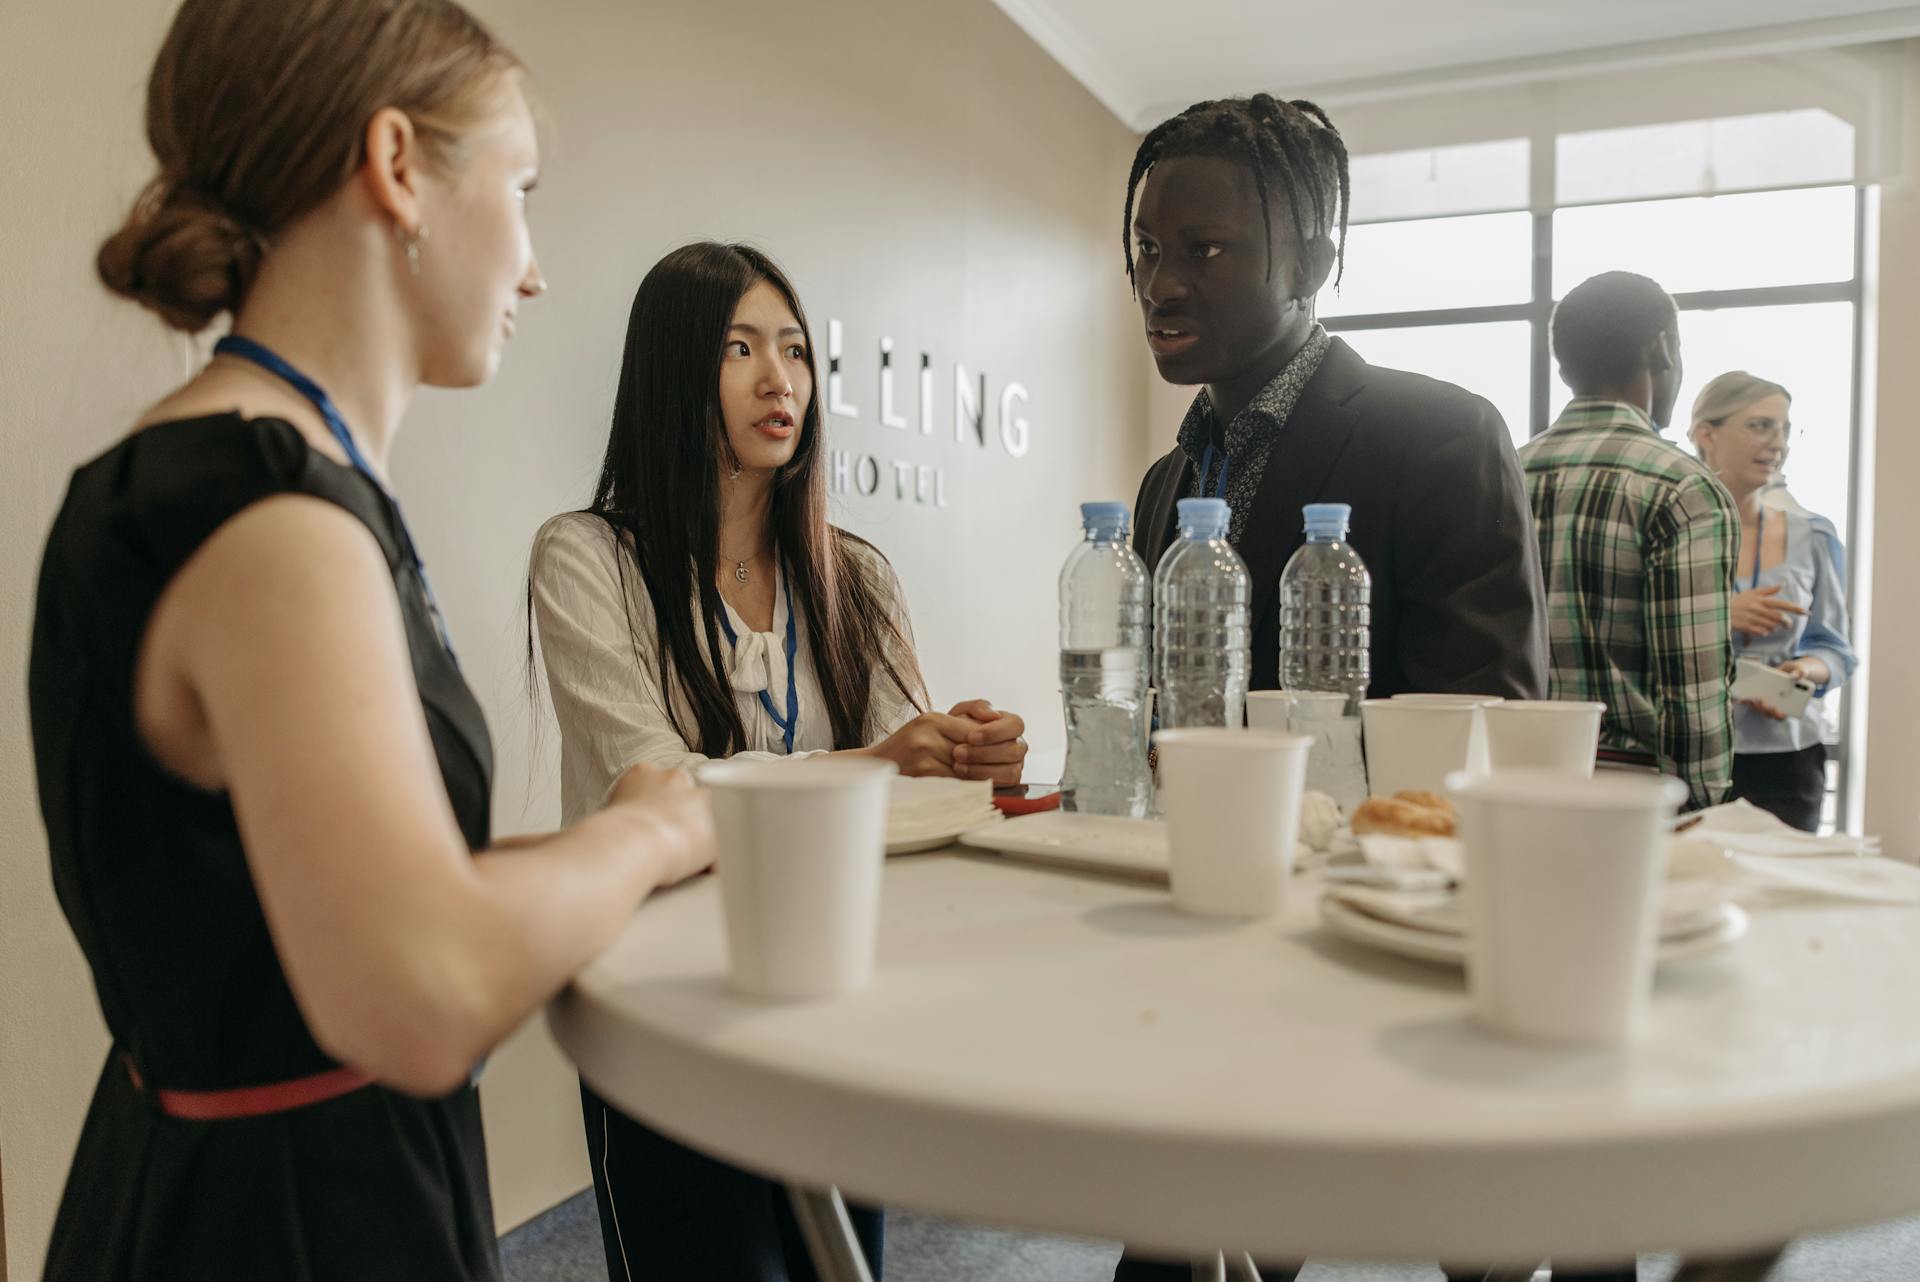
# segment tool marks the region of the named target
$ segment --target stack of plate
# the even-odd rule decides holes
[[[993,794],[991,781],[901,777],[893,779],[887,818],[886,847],[890,855],[935,849],[952,843],[962,834],[1001,818],[992,803]]]
[[[1456,966],[1464,965],[1467,951],[1465,905],[1457,891],[1396,891],[1337,885],[1328,887],[1319,903],[1323,925],[1340,937],[1425,962]],[[1658,962],[1665,964],[1708,955],[1731,945],[1746,933],[1749,923],[1746,912],[1726,899],[1720,887],[1692,881],[1669,883],[1662,898]]]

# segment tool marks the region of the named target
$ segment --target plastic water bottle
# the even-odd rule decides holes
[[[1068,557],[1059,579],[1061,635],[1060,676],[1067,731],[1067,752],[1061,787],[1064,810],[1139,818],[1150,813],[1151,782],[1146,755],[1149,577],[1143,562],[1128,543],[1129,514],[1122,502],[1083,503],[1084,539]]]
[[[1370,575],[1358,554],[1345,542],[1352,510],[1348,504],[1329,503],[1304,506],[1306,541],[1290,558],[1280,577],[1279,685],[1284,690],[1338,692],[1348,695],[1347,716],[1358,716],[1370,680]]]
[[[1329,795],[1349,817],[1368,794],[1359,706],[1369,683],[1370,575],[1358,555],[1345,543],[1351,508],[1344,504],[1315,504],[1304,507],[1307,541],[1291,556],[1280,577],[1280,686],[1291,692],[1332,694],[1337,698],[1290,700],[1290,730],[1313,739],[1307,760],[1306,787]]]
[[[1177,505],[1180,536],[1162,557],[1153,579],[1154,619],[1153,652],[1160,729],[1207,726],[1242,727],[1250,664],[1250,579],[1246,567],[1226,539],[1230,506],[1220,499],[1182,499]]]

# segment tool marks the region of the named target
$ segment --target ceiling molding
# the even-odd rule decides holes
[[[1329,108],[1436,94],[1461,92],[1603,73],[1920,37],[1920,4],[1883,11],[1612,46],[1562,53],[1461,65],[1395,75],[1287,87],[1288,96],[1307,97]],[[1193,100],[1189,94],[1176,99],[1151,104],[1121,119],[1141,133],[1181,110]]]
[[[993,0],[997,7],[1018,26],[1124,124],[1139,129],[1132,123],[1143,114],[1147,106],[1138,96],[1127,91],[1124,77],[1114,69],[1076,32],[1060,22],[1044,0]]]

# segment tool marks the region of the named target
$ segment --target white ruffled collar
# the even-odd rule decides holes
[[[785,645],[789,614],[784,572],[775,564],[775,605],[771,632],[750,631],[741,615],[722,598],[722,606],[735,635],[729,671],[730,686],[738,693],[755,694],[764,691],[776,692],[784,697],[789,676]]]

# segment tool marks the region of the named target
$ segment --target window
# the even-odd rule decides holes
[[[1346,336],[1360,355],[1370,363],[1423,374],[1459,384],[1490,400],[1501,414],[1517,446],[1528,438],[1530,417],[1531,327],[1525,320],[1474,324],[1368,330]]]
[[[1850,124],[1820,109],[1795,111],[1564,134],[1556,138],[1555,172],[1556,204],[1566,206],[1675,196],[1852,183],[1854,176],[1855,131]]]
[[[1691,404],[1707,382],[1722,373],[1739,368],[1785,386],[1791,394],[1792,443],[1783,479],[1799,505],[1828,518],[1843,532],[1850,529],[1854,320],[1852,304],[1836,302],[1681,312],[1681,339],[1684,379],[1668,438],[1688,448]],[[1571,394],[1556,374],[1554,379],[1556,407]]]
[[[1603,271],[1627,270],[1651,277],[1676,296],[1699,292],[1849,281],[1854,273],[1855,189],[1845,186],[1560,209],[1553,216],[1553,292],[1558,298],[1586,279]]]
[[[1548,329],[1554,303],[1579,282],[1609,269],[1634,271],[1659,281],[1679,303],[1685,379],[1668,438],[1685,448],[1690,403],[1710,377],[1738,368],[1781,383],[1793,393],[1794,440],[1784,476],[1792,498],[1852,536],[1852,478],[1857,426],[1860,203],[1852,127],[1823,111],[1810,110],[1560,135],[1352,159],[1353,213],[1345,283],[1319,298],[1322,321],[1373,363],[1440,377],[1486,397],[1500,410],[1517,442],[1546,429],[1569,395],[1551,361]],[[1834,789],[1859,766],[1843,716]],[[1529,207],[1528,193],[1554,192],[1553,208]]]
[[[1340,288],[1322,293],[1321,314],[1325,316],[1405,312],[1526,303],[1531,295],[1530,214],[1515,212],[1351,226],[1347,242],[1347,267]]]
[[[1530,143],[1526,137],[1493,142],[1351,157],[1350,170],[1352,197],[1350,220],[1356,224],[1529,208]]]

